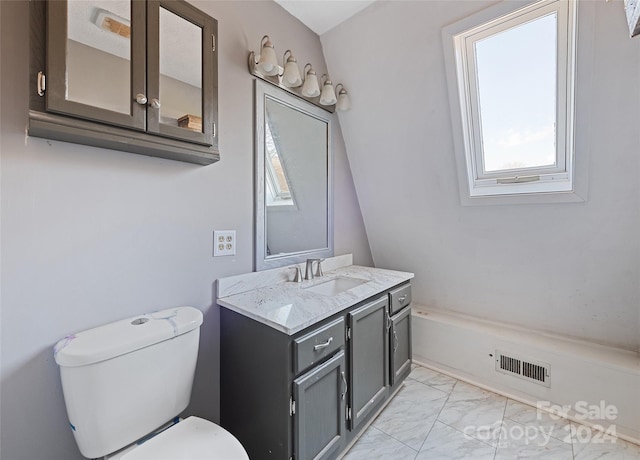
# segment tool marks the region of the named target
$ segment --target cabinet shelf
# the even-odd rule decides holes
[[[219,161],[220,157],[219,152],[209,147],[177,141],[172,139],[149,135],[145,133],[103,124],[34,110],[30,110],[28,132],[31,136],[116,150],[202,165],[207,165]]]

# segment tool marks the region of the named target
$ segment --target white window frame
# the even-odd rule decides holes
[[[576,0],[543,0],[529,3],[510,1],[501,3],[473,15],[443,29],[443,40],[447,70],[451,111],[459,175],[461,197],[463,204],[523,203],[522,197],[547,195],[542,199],[530,198],[523,200],[529,202],[568,201],[584,201],[584,197],[576,192],[574,142],[575,114],[576,37],[577,4]],[[556,166],[537,168],[526,168],[492,172],[483,171],[481,127],[479,117],[479,101],[475,54],[475,43],[482,39],[553,13],[557,14],[557,44],[556,135]]]

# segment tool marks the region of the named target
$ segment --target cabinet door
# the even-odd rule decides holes
[[[398,384],[408,376],[411,370],[411,359],[412,355],[411,342],[411,307],[407,307],[391,318],[390,341],[390,352],[391,386]]]
[[[345,399],[347,388],[345,359],[344,350],[340,352],[326,362],[316,367],[293,382],[294,399],[296,403],[294,417],[294,452],[296,460],[320,460],[329,458],[340,450],[345,431]]]
[[[384,296],[349,313],[350,335],[350,391],[351,429],[356,428],[366,417],[386,396],[389,375],[388,316],[388,295]]]
[[[47,33],[46,110],[141,130],[145,129],[146,106],[135,102],[136,94],[145,94],[145,7],[144,2],[121,0],[106,3],[98,0],[81,1],[47,1]]]
[[[214,119],[217,108],[214,68],[216,48],[216,21],[212,18],[187,3],[163,0],[147,0],[147,78],[149,106],[147,116],[147,130],[155,134],[214,146]]]

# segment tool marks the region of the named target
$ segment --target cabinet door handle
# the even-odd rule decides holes
[[[151,107],[155,109],[160,109],[161,105],[160,101],[158,99],[154,98],[152,98],[150,103]]]
[[[346,394],[348,390],[348,386],[345,375],[345,372],[341,372],[341,378],[344,384],[344,390],[342,394],[341,395],[341,399],[345,399]]]
[[[397,349],[399,344],[399,341],[395,330],[393,331],[394,341],[394,353]]]
[[[46,89],[46,79],[45,74],[41,71],[39,71],[37,75],[37,94],[40,96],[44,96]]]
[[[143,105],[144,105],[147,103],[147,99],[146,95],[142,94],[143,93],[138,93],[136,96],[135,100],[138,104]]]
[[[326,342],[319,344],[318,344],[314,346],[314,351],[317,351],[321,349],[325,348],[329,346],[333,339],[333,337],[330,337]]]

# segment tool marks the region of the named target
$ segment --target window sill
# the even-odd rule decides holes
[[[474,196],[470,196],[468,191],[465,190],[460,193],[462,198],[461,201],[463,206],[467,206],[506,205],[535,204],[582,202],[587,201],[586,193],[580,193],[576,191],[558,192],[541,192],[510,194]]]

